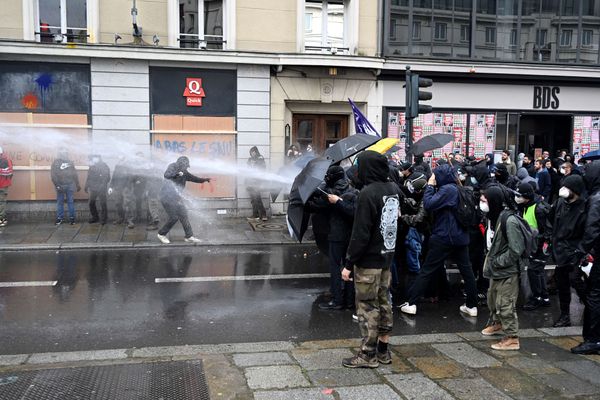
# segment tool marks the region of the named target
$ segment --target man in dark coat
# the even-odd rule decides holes
[[[344,282],[340,274],[343,267],[352,229],[358,191],[350,187],[343,168],[339,166],[330,166],[324,179],[326,184],[324,191],[328,193],[314,200],[312,204],[319,208],[321,213],[328,215],[329,221],[329,230],[328,237],[329,249],[328,254],[330,263],[332,300],[328,302],[319,304],[319,309],[332,310],[338,310],[354,307],[355,290],[353,281]]]
[[[108,184],[110,180],[110,170],[107,164],[103,162],[100,155],[95,154],[90,156],[91,165],[90,165],[86,182],[84,189],[86,193],[89,193],[89,206],[91,217],[88,223],[95,223],[100,221],[102,225],[106,224],[108,215],[107,206],[107,200]],[[96,205],[96,200],[100,200],[101,214],[101,218],[99,218],[98,211]]]
[[[168,215],[168,219],[164,226],[160,229],[157,236],[162,243],[167,244],[171,242],[166,236],[173,226],[180,220],[185,233],[185,242],[200,242],[200,240],[194,237],[191,225],[189,221],[186,208],[181,193],[184,189],[187,181],[198,183],[210,182],[211,178],[202,178],[191,174],[188,170],[190,165],[188,157],[182,156],[174,163],[170,163],[164,174],[165,180],[161,189],[160,198],[162,204]]]
[[[259,179],[247,179],[246,183],[253,211],[253,215],[252,218],[256,219],[260,219],[264,221],[268,220],[265,208],[262,200],[260,187],[261,183]],[[250,155],[247,162],[249,168],[257,172],[266,170],[266,164],[264,158],[260,153],[257,147],[253,146],[249,151]]]
[[[546,169],[544,160],[535,160],[536,178],[538,186],[538,193],[542,198],[542,200],[549,200],[552,192],[552,187],[551,178],[549,173]]]
[[[75,220],[74,193],[81,190],[77,173],[73,161],[69,159],[66,149],[60,149],[57,156],[51,166],[51,179],[55,187],[57,195],[57,212],[56,225],[60,225],[63,221],[64,217],[64,202],[66,197],[68,208],[70,224],[74,226]]]
[[[429,249],[424,263],[410,291],[409,300],[401,308],[402,312],[414,315],[417,311],[416,301],[423,295],[425,289],[431,280],[439,270],[444,267],[444,261],[453,255],[465,283],[465,290],[467,295],[466,304],[460,307],[460,312],[473,317],[477,316],[477,291],[475,279],[470,263],[468,247],[469,243],[469,234],[458,222],[455,212],[459,204],[459,194],[457,186],[457,177],[453,168],[447,163],[436,168],[426,187],[424,197],[424,207],[427,212],[433,214],[434,222],[429,243]]]
[[[554,327],[565,327],[571,325],[570,314],[571,290],[571,284],[575,279],[578,272],[579,263],[584,255],[580,245],[585,230],[586,212],[586,201],[580,196],[584,190],[584,180],[579,176],[572,176],[565,179],[559,191],[559,198],[552,207],[548,219],[548,228],[547,237],[552,240],[552,250],[556,263],[555,278],[559,296],[561,316],[554,322]]]
[[[587,190],[590,195],[587,202],[587,216],[585,227],[584,235],[581,246],[585,252],[594,252],[596,256],[588,278],[583,296],[584,307],[583,328],[582,334],[584,342],[570,350],[576,354],[596,354],[600,353],[600,161],[595,161],[586,165],[585,174],[585,179]]]
[[[124,200],[123,192],[127,184],[128,168],[125,162],[125,156],[120,156],[116,165],[115,166],[109,185],[108,191],[108,195],[114,198],[116,208],[117,218],[114,222],[115,226],[123,223],[125,219]]]
[[[356,356],[342,360],[343,366],[350,368],[364,367],[375,368],[381,363],[389,365],[392,361],[391,354],[388,348],[389,337],[393,326],[393,318],[389,292],[391,281],[390,267],[393,259],[396,242],[400,206],[404,197],[399,187],[389,180],[389,168],[385,156],[373,151],[365,151],[358,156],[358,178],[364,185],[358,197],[354,222],[346,259],[346,266],[342,271],[342,278],[346,281],[350,281],[353,268],[358,321],[362,337],[362,344],[359,352]]]

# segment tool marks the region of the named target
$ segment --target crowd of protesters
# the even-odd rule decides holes
[[[499,335],[501,340],[490,345],[496,350],[516,350],[520,349],[517,304],[522,274],[527,276],[531,294],[520,307],[524,312],[550,306],[551,285],[558,294],[561,313],[555,317],[554,327],[570,326],[571,287],[575,290],[585,307],[583,321],[583,343],[570,350],[576,354],[600,353],[600,259],[594,263],[592,256],[600,249],[600,161],[575,164],[573,157],[562,150],[552,160],[548,153],[538,159],[522,154],[514,161],[506,150],[495,164],[493,153],[480,160],[452,153],[430,164],[421,156],[416,156],[413,163],[402,163],[369,151],[360,154],[357,163],[346,171],[338,166],[330,166],[324,182],[307,202],[314,224],[319,220],[320,240],[327,240],[331,274],[331,299],[318,305],[323,310],[354,309],[353,317],[358,321],[363,339],[360,351],[355,357],[342,360],[345,367],[375,367],[392,362],[386,343],[392,328],[392,306],[398,307],[403,314],[416,315],[419,302],[426,300],[435,301],[446,295],[448,284],[445,266],[454,263],[461,274],[465,301],[457,310],[468,318],[478,316],[482,306],[488,306],[489,318],[480,334],[487,336]],[[546,265],[556,265],[553,276],[549,279]]]

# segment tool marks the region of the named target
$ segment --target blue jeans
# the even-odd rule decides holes
[[[66,196],[67,203],[69,215],[70,219],[75,219],[75,213],[74,200],[73,198],[75,190],[76,189],[74,184],[62,186],[60,191],[57,191],[57,219],[62,220],[64,219],[64,201]]]
[[[421,254],[422,248],[422,243],[421,236],[417,230],[413,227],[410,227],[405,241],[406,249],[406,260],[409,272],[417,273],[420,269],[420,262],[419,258]]]

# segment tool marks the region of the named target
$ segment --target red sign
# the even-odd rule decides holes
[[[186,106],[194,106],[198,107],[202,106],[202,100],[205,96],[204,88],[203,90],[202,85],[202,78],[186,78],[186,87],[182,96],[186,97]]]

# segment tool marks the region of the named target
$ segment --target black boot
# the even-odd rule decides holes
[[[561,314],[558,319],[554,322],[553,327],[567,327],[571,326],[570,315],[568,314]]]
[[[575,347],[571,348],[571,352],[574,354],[600,354],[600,343],[594,342],[588,342],[586,341]]]

